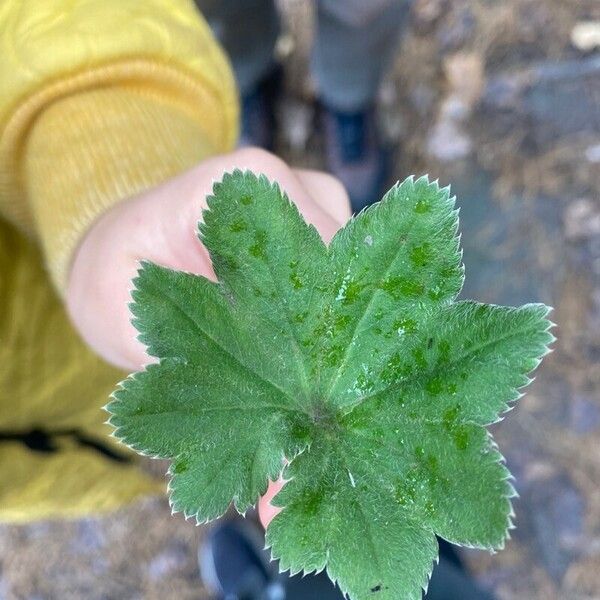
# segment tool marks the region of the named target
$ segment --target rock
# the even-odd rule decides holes
[[[444,69],[450,90],[448,95],[441,104],[438,115],[429,137],[427,145],[428,154],[443,162],[448,162],[465,158],[470,154],[472,147],[472,142],[465,129],[465,125],[481,97],[484,87],[484,69],[481,56],[474,53],[456,53],[444,61]]]
[[[436,99],[436,93],[432,88],[422,83],[418,83],[409,91],[409,96],[412,107],[422,116],[427,115],[433,109]]]
[[[575,201],[570,204],[565,211],[564,216],[565,235],[567,239],[573,241],[600,236],[600,203],[592,201],[591,199],[583,198]]]
[[[570,404],[570,426],[577,434],[586,434],[594,431],[600,428],[600,405],[590,399],[578,394],[572,400]]]
[[[592,163],[600,163],[600,144],[596,144],[588,147],[585,151],[585,156],[588,161]]]
[[[309,105],[303,102],[293,99],[286,99],[282,102],[281,111],[281,117],[282,131],[285,141],[294,152],[301,152],[305,150],[311,133],[312,122],[314,118],[314,109]]]
[[[85,518],[77,523],[77,535],[73,538],[76,545],[76,551],[91,552],[95,552],[103,548],[105,544],[105,536],[102,527],[102,523],[100,520],[91,518]]]
[[[293,35],[289,32],[284,32],[277,40],[275,51],[275,55],[278,60],[282,62],[288,59],[296,49],[296,40]]]
[[[412,9],[412,15],[414,24],[418,32],[423,34],[431,32],[437,22],[447,11],[449,2],[448,0],[416,0]]]
[[[446,52],[456,50],[464,46],[470,38],[475,30],[476,22],[475,18],[470,7],[464,7],[455,15],[445,20],[439,29],[437,35],[442,52]]]
[[[563,135],[584,132],[600,132],[600,106],[598,99],[600,92],[600,56],[585,60],[541,64],[534,71],[536,81],[525,94],[525,104],[528,111],[535,120],[554,128],[556,134]]]
[[[472,147],[472,143],[470,138],[462,129],[462,119],[452,118],[451,115],[462,114],[465,112],[464,105],[454,98],[451,98],[443,103],[438,120],[431,131],[427,144],[428,154],[443,162],[448,162],[464,158],[470,154]]]
[[[480,54],[472,52],[460,52],[450,56],[444,60],[443,66],[445,75],[453,94],[461,99],[467,106],[470,110],[478,103],[482,95],[484,89],[485,77],[483,60]]]
[[[482,100],[483,110],[492,112],[497,123],[504,123],[513,131],[521,125],[528,130],[539,148],[561,137],[583,133],[589,134],[600,131],[600,104],[597,99],[600,95],[600,56],[592,56],[581,60],[549,61],[538,63],[530,68],[515,72],[498,74],[490,79],[485,88]],[[505,119],[499,118],[505,113]],[[506,133],[498,130],[498,134]]]
[[[600,21],[583,21],[577,23],[572,29],[570,38],[573,46],[579,50],[585,52],[591,52],[596,49],[600,48]]]
[[[438,172],[452,182],[452,189],[457,196],[461,214],[462,243],[467,276],[463,293],[463,298],[475,298],[480,301],[511,305],[523,304],[535,300],[555,304],[557,287],[563,279],[563,264],[565,256],[563,226],[563,199],[545,196],[533,197],[526,200],[515,196],[501,203],[494,194],[494,181],[492,172],[483,170],[474,159]]]
[[[156,556],[151,560],[147,567],[148,575],[151,580],[159,580],[170,575],[182,567],[182,565],[186,565],[188,558],[186,548],[180,545],[172,545]]]
[[[470,105],[462,98],[456,94],[452,94],[443,102],[440,108],[440,113],[442,120],[458,122],[463,122],[470,116]]]
[[[528,484],[522,495],[522,500],[528,512],[527,527],[533,536],[531,543],[532,550],[538,555],[544,568],[555,581],[560,582],[572,561],[576,559],[584,545],[584,522],[585,506],[582,496],[565,475],[556,475],[549,478],[543,477]],[[525,524],[521,521],[521,537],[525,532]]]
[[[378,121],[377,124],[383,139],[384,143],[393,146],[404,136],[405,130],[405,124],[402,112],[398,110],[398,105],[400,100],[397,88],[391,80],[387,78],[381,87],[378,100],[379,102],[379,108],[377,116]]]
[[[524,87],[529,84],[531,78],[529,73],[515,73],[497,75],[490,79],[485,88],[483,98],[484,105],[497,110],[516,110],[521,106]]]
[[[571,566],[565,577],[566,582],[570,589],[577,591],[577,597],[583,599],[598,599],[600,564],[600,553],[598,548],[590,548],[590,556],[587,556]]]

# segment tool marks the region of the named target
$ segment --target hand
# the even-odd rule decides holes
[[[221,179],[223,174],[236,168],[247,169],[276,181],[298,207],[305,219],[316,227],[327,242],[351,214],[347,195],[339,180],[321,172],[292,169],[274,155],[259,149],[244,149],[204,161],[195,168],[164,184],[137,197],[119,204],[100,218],[90,229],[76,252],[70,274],[66,297],[67,307],[72,320],[86,342],[103,358],[119,367],[132,371],[138,370],[151,361],[130,322],[131,316],[129,309],[131,282],[137,271],[139,260],[146,259],[171,268],[195,273],[214,280],[215,276],[208,253],[197,238],[197,225],[214,181]],[[268,503],[281,487],[281,482],[271,483],[267,494],[259,501],[259,513],[265,527],[278,511]]]

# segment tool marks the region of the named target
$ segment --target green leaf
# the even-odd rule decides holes
[[[502,418],[553,340],[545,306],[501,307],[455,300],[463,282],[456,210],[448,189],[422,178],[397,184],[382,200],[350,221],[327,247],[275,184],[247,172],[235,171],[216,184],[200,227],[200,238],[210,252],[219,283],[144,262],[134,283],[132,310],[140,338],[159,361],[122,382],[108,406],[116,436],[138,452],[172,460],[170,494],[173,509],[202,522],[221,516],[231,503],[244,513],[281,473],[287,482],[273,502],[284,509],[269,525],[266,539],[282,569],[307,572],[325,569],[351,599],[420,599],[437,556],[436,534],[456,544],[488,549],[501,548],[512,524],[510,475],[486,426]]]
[[[457,234],[458,218],[448,188],[442,189],[422,178],[415,182],[410,178],[390,190],[379,204],[364,211],[338,232],[331,244],[330,253],[336,276],[334,292],[336,300],[331,304],[327,320],[328,335],[323,337],[320,384],[325,396],[338,404],[353,403],[379,379],[382,384],[390,373],[369,371],[365,358],[374,355],[390,358],[392,353],[398,351],[402,335],[415,333],[430,310],[452,301],[461,289],[463,278]],[[359,374],[352,366],[361,365]]]

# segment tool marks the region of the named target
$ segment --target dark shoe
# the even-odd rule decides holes
[[[287,574],[279,574],[277,562],[270,562],[270,556],[264,549],[264,535],[261,529],[250,520],[235,519],[217,524],[209,533],[199,551],[199,561],[202,580],[207,588],[221,600],[344,600],[344,596],[330,581],[325,573],[304,576],[298,575],[291,577]]]
[[[272,151],[274,147],[276,128],[276,103],[281,92],[282,82],[282,71],[280,67],[276,67],[263,79],[257,85],[252,91],[242,96],[241,103],[241,128],[239,146],[257,146]]]
[[[494,600],[493,595],[481,589],[467,573],[453,545],[439,538],[439,563],[434,569],[429,585],[425,600]]]
[[[323,106],[322,113],[322,121],[325,139],[325,147],[328,170],[343,183],[349,194],[353,211],[357,212],[381,198],[387,178],[387,156],[376,127],[375,110],[371,109],[350,113],[342,112]]]
[[[325,573],[289,576],[285,573],[279,575],[277,563],[269,561],[269,555],[264,549],[264,536],[261,528],[250,520],[235,519],[217,524],[209,533],[199,552],[199,560],[202,579],[207,588],[221,600],[344,600],[342,593],[330,581]],[[440,539],[440,559],[431,579],[426,600],[493,600],[493,596],[480,590],[465,572],[458,556],[450,544]]]
[[[209,590],[223,600],[283,600],[285,597],[282,585],[278,580],[278,574],[276,566],[270,562],[270,557],[264,549],[264,538],[258,528],[248,520],[236,519],[217,524],[209,533],[199,550],[199,562],[202,580]]]

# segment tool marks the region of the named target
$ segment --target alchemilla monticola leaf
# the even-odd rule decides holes
[[[381,201],[352,219],[327,246],[277,186],[248,172],[235,171],[216,184],[200,227],[200,239],[210,252],[218,282],[144,262],[134,283],[132,310],[140,338],[159,362],[124,380],[108,406],[116,436],[131,448],[152,456],[172,459],[170,493],[173,509],[204,523],[223,514],[231,503],[244,513],[282,472],[287,483],[273,502],[284,509],[269,526],[266,539],[282,569],[307,572],[324,569],[351,599],[421,599],[438,553],[436,534],[456,544],[489,549],[502,548],[511,524],[513,489],[508,471],[487,429],[516,399],[553,340],[545,306],[533,303],[516,309],[455,300],[463,282],[457,212],[447,190],[424,178],[410,178],[392,188]]]

